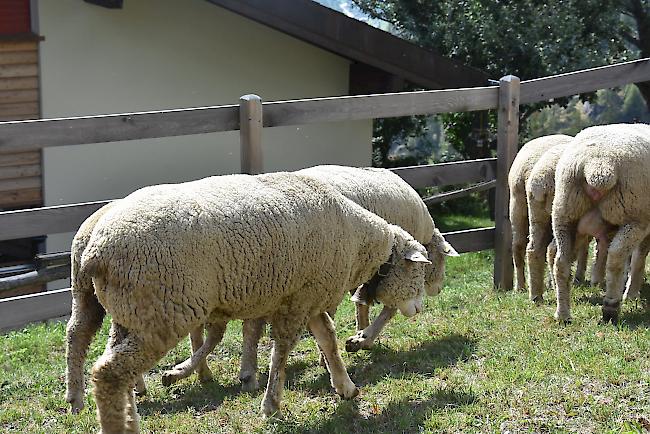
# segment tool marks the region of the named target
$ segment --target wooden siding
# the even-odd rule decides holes
[[[0,121],[36,119],[40,117],[40,98],[38,72],[38,57],[39,41],[0,41]],[[28,152],[0,152],[0,209],[14,209],[42,205],[41,151],[36,143],[34,149]]]

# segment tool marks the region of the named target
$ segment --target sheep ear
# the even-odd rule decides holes
[[[422,253],[417,250],[409,250],[404,253],[403,257],[407,260],[413,262],[418,262],[431,264],[431,263]]]
[[[370,300],[369,299],[369,294],[367,289],[365,285],[362,285],[357,288],[355,292],[351,297],[351,301],[352,301],[357,304],[364,305],[370,305],[372,304]]]
[[[461,255],[456,251],[452,245],[445,240],[439,248],[440,253],[447,256],[457,257]]]

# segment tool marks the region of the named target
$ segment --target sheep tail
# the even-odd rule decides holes
[[[586,162],[584,168],[584,174],[587,185],[600,192],[604,193],[612,189],[615,185],[617,181],[617,173],[611,162],[605,159],[595,158]]]

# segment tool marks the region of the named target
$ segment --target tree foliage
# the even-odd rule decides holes
[[[495,80],[507,74],[515,74],[523,80],[597,66],[630,59],[633,55],[622,35],[627,30],[632,37],[639,34],[630,31],[634,26],[621,20],[621,2],[645,4],[647,0],[388,0],[353,0],[355,4],[369,16],[391,23],[395,33],[405,39],[463,63],[487,71]],[[463,113],[441,115],[446,128],[447,138],[467,158],[488,157],[495,147],[495,117],[493,113]],[[529,115],[545,104],[521,106],[522,126]]]

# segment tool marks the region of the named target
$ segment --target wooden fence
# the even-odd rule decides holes
[[[517,77],[507,76],[501,79],[498,86],[461,89],[295,100],[262,103],[258,96],[248,95],[241,98],[240,104],[186,109],[0,123],[0,152],[31,151],[35,142],[40,147],[101,143],[110,146],[110,142],[238,130],[241,137],[242,173],[258,173],[263,171],[262,131],[264,127],[270,127],[415,115],[498,109],[497,158],[392,169],[415,188],[466,183],[487,183],[494,180],[496,191],[496,214],[495,227],[446,233],[446,237],[461,253],[495,248],[494,286],[503,289],[512,289],[513,269],[511,258],[511,233],[508,212],[509,197],[507,175],[518,148],[519,105],[643,81],[650,81],[650,58],[641,60],[520,82]],[[107,202],[101,201],[16,211],[0,212],[0,241],[76,230],[83,220]],[[27,323],[65,315],[70,312],[70,290],[63,289],[0,300],[0,329],[17,328]]]

